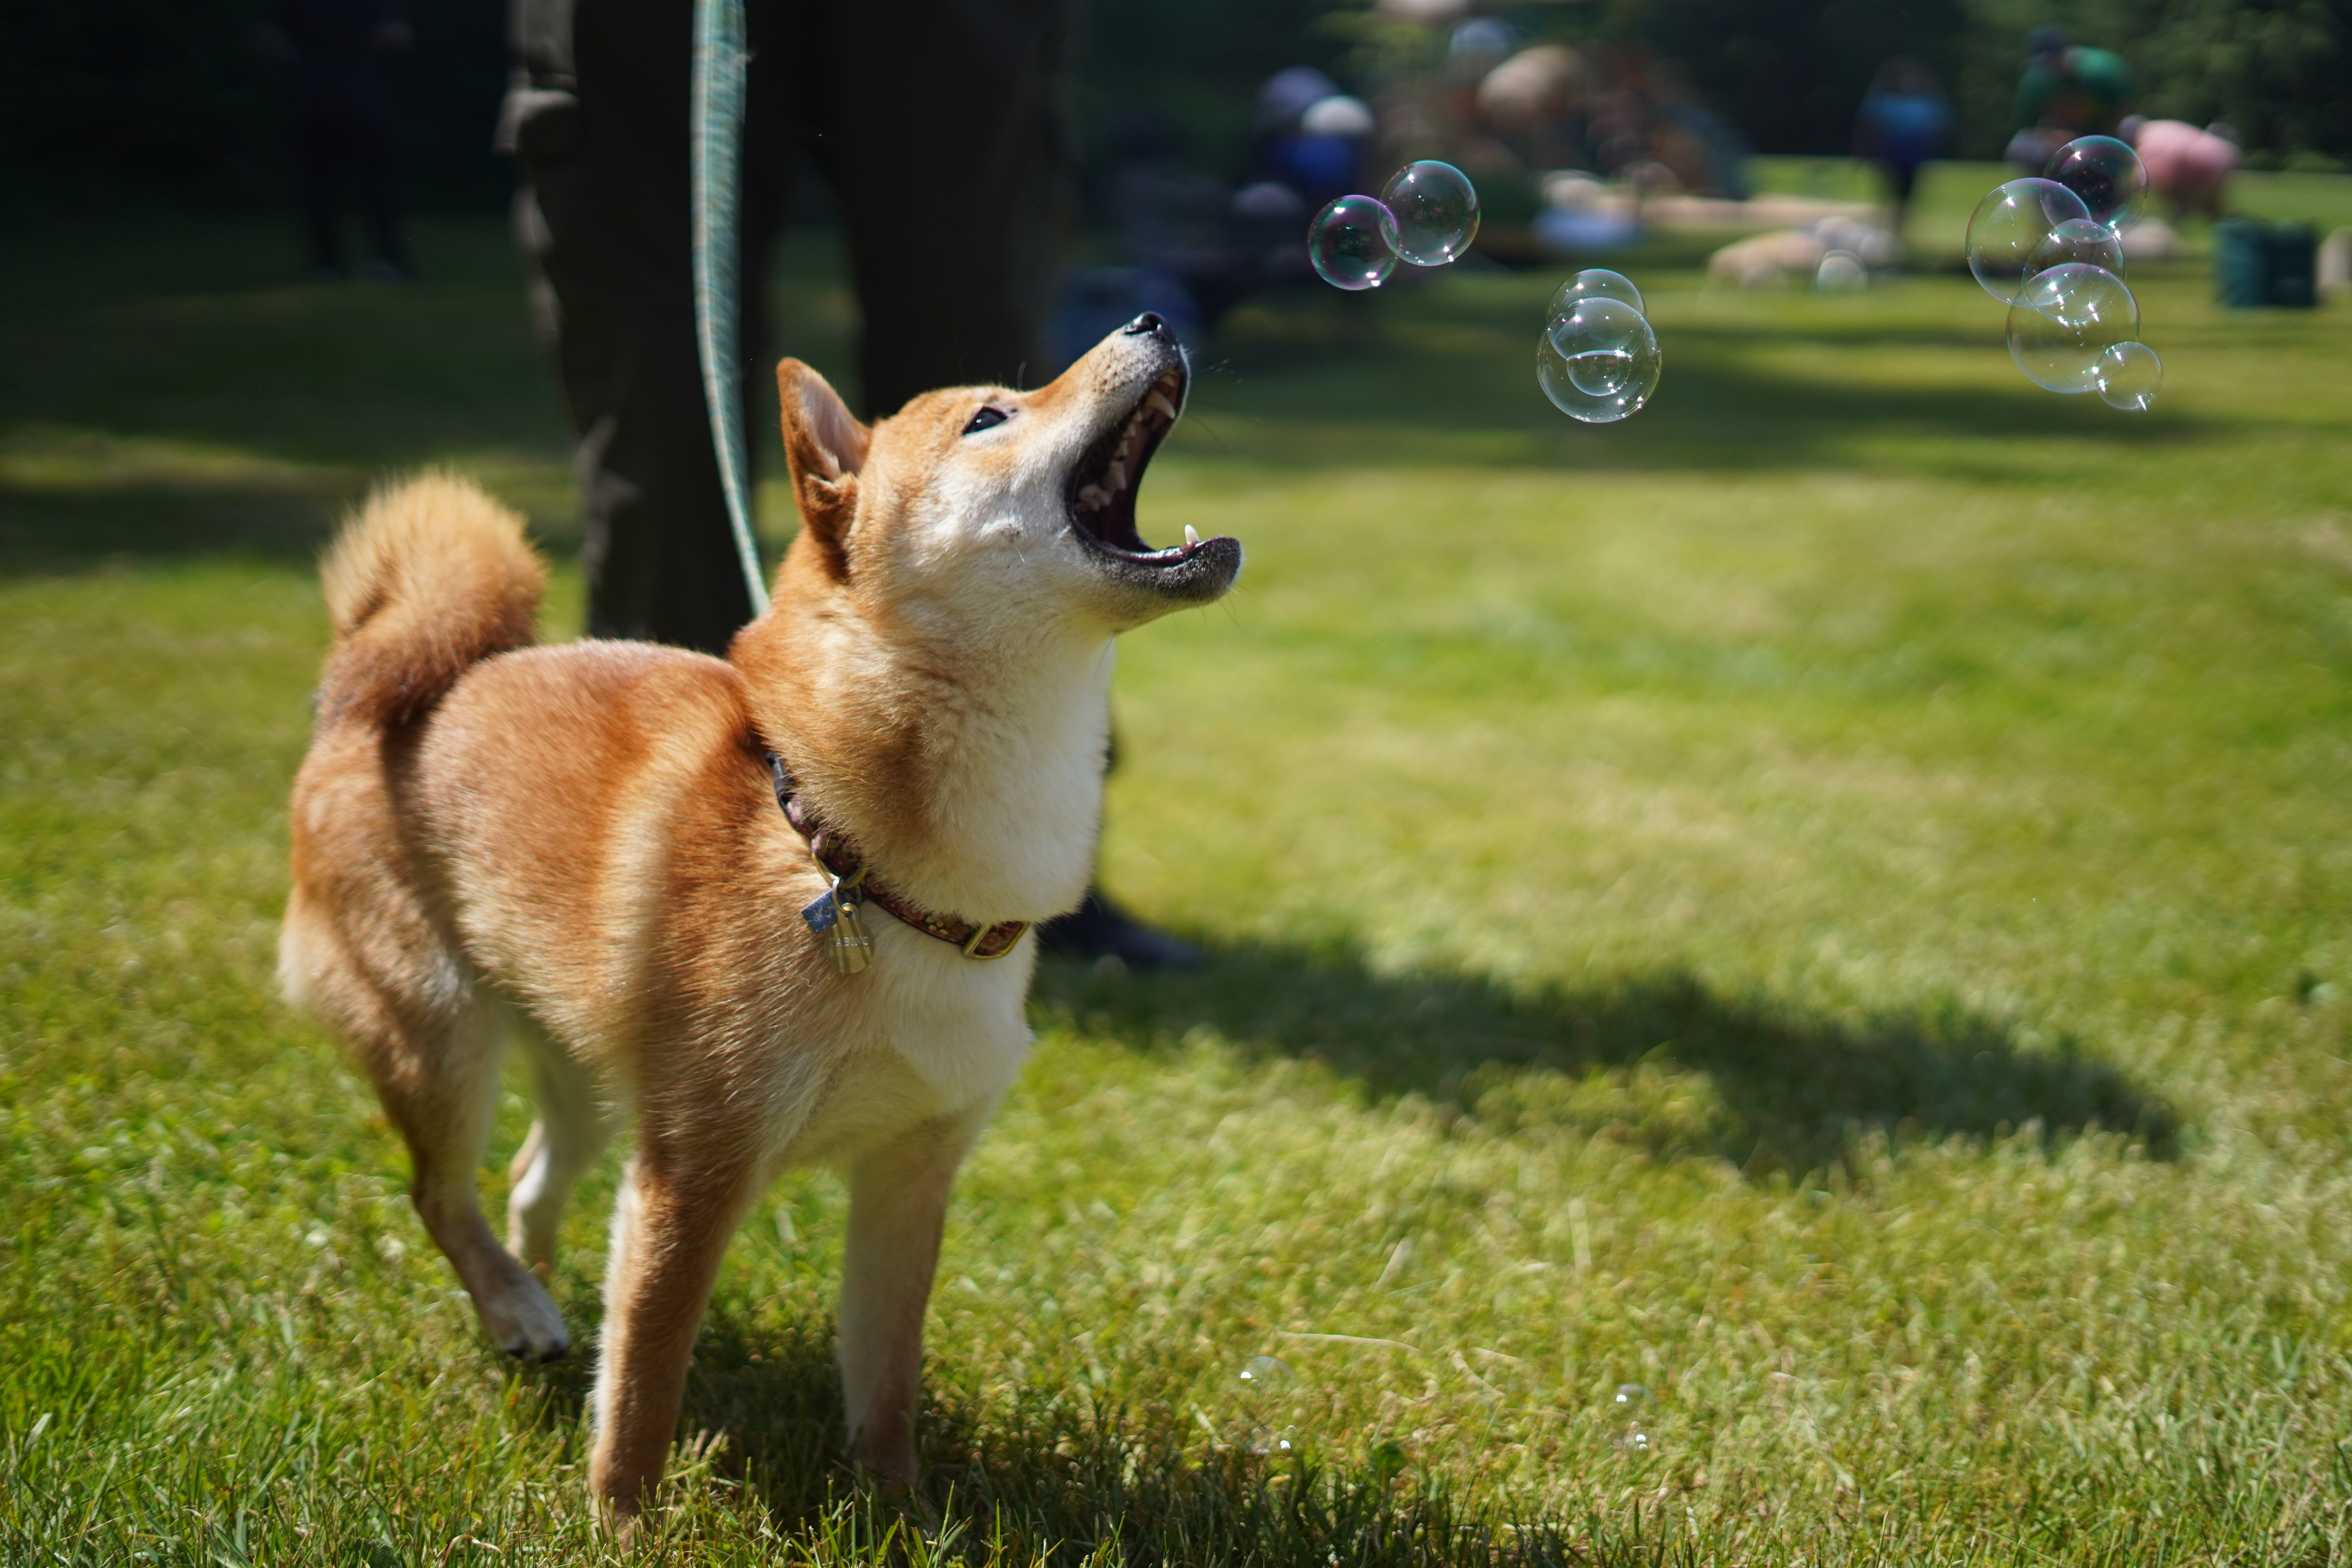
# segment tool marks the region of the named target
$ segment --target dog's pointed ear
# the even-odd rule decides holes
[[[819,373],[798,359],[786,358],[777,367],[782,438],[802,521],[838,570],[844,565],[846,537],[856,509],[858,473],[867,454],[870,431],[855,417],[841,398]]]

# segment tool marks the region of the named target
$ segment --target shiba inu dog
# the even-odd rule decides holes
[[[850,1185],[838,1347],[854,1458],[891,1480],[913,1480],[921,1331],[952,1177],[1025,1055],[1031,924],[1075,906],[1087,880],[1099,817],[1112,637],[1175,609],[1220,597],[1241,569],[1241,546],[1223,536],[1153,550],[1136,532],[1136,487],[1187,399],[1188,364],[1172,331],[1150,314],[1117,331],[1045,388],[937,391],[866,428],[808,366],[780,365],[782,436],[803,526],[776,575],[772,609],[739,634],[726,660],[646,644],[530,645],[543,573],[513,516],[460,480],[427,476],[377,494],[333,544],[321,574],[333,626],[312,743],[292,792],[292,889],[281,940],[280,977],[365,1068],[413,1158],[412,1200],[499,1348],[525,1359],[563,1355],[571,1339],[542,1283],[568,1188],[628,1114],[637,1130],[613,1226],[595,1396],[591,1495],[625,1534],[663,1472],[697,1330],[730,1233],[783,1165],[832,1163]],[[515,1160],[505,1247],[482,1215],[475,1190],[509,1034],[530,1056],[539,1116]]]

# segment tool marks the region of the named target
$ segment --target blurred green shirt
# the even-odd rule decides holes
[[[2029,63],[2020,81],[2014,109],[2015,122],[2021,127],[2050,123],[2079,132],[2111,132],[2136,90],[2136,78],[2128,62],[2112,50],[2071,46],[2054,55],[2038,57]]]

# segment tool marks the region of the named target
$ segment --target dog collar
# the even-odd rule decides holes
[[[1031,921],[1013,920],[985,925],[931,911],[890,889],[873,876],[867,865],[839,835],[818,822],[810,809],[797,797],[795,782],[782,757],[771,748],[764,752],[772,775],[777,801],[789,825],[806,842],[814,858],[835,879],[835,890],[818,903],[837,909],[848,893],[879,907],[913,929],[959,949],[968,959],[991,960],[1009,956],[1030,928]],[[811,918],[811,925],[822,934],[825,928]]]

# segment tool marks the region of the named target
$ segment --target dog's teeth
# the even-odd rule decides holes
[[[1108,504],[1110,499],[1109,494],[1098,485],[1089,485],[1079,490],[1077,498],[1081,504],[1090,509],[1099,508]]]
[[[1160,413],[1172,421],[1178,416],[1176,407],[1165,393],[1155,386],[1147,400],[1148,407]]]
[[[1106,475],[1110,489],[1116,491],[1123,489],[1127,487],[1128,479],[1123,454],[1110,464]]]
[[[1197,545],[1202,542],[1193,525],[1187,523],[1183,530],[1185,544],[1188,548]]]

